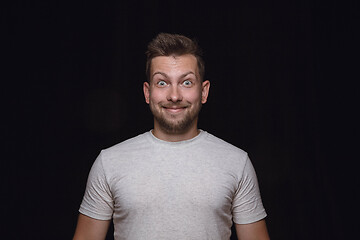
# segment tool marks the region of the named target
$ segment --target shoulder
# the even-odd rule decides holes
[[[206,132],[205,131],[206,135],[204,139],[204,144],[206,144],[209,149],[216,149],[216,151],[226,152],[228,154],[232,154],[243,157],[247,158],[247,152],[240,148],[222,139],[211,134],[211,133]]]
[[[149,132],[145,132],[145,133],[139,135],[132,138],[126,140],[110,147],[102,150],[100,155],[101,155],[103,160],[110,159],[117,159],[122,156],[126,156],[134,154],[141,152],[145,149],[149,149],[150,145],[148,138]]]
[[[202,144],[203,154],[218,164],[220,164],[220,167],[228,169],[231,171],[242,172],[249,158],[247,152],[236,146],[228,142],[209,133],[205,132],[205,136],[203,139]]]

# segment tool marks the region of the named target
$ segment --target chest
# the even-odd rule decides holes
[[[143,211],[182,211],[183,208],[192,209],[192,211],[230,211],[233,197],[237,188],[238,181],[236,176],[228,169],[224,169],[219,162],[200,161],[189,158],[179,160],[173,157],[169,156],[165,158],[163,157],[149,159],[136,164],[132,163],[120,170],[118,174],[111,179],[111,187],[114,199],[115,209],[127,212],[133,210],[138,212]]]

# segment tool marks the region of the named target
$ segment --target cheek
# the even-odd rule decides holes
[[[159,89],[154,89],[156,90],[151,91],[150,96],[149,95],[150,102],[156,103],[164,100],[164,96],[163,92],[158,90]]]
[[[187,101],[192,102],[196,102],[200,101],[202,96],[200,91],[196,90],[192,91],[186,92],[187,93],[183,95],[186,99]]]

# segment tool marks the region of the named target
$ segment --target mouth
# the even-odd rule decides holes
[[[165,110],[166,111],[173,114],[179,113],[183,111],[188,107],[186,106],[163,106],[163,107]]]

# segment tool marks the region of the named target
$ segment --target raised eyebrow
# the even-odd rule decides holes
[[[191,74],[195,76],[196,80],[197,78],[197,77],[195,73],[191,71],[190,71],[188,72],[187,72],[181,75],[180,78],[184,78],[189,75]],[[169,77],[166,73],[162,72],[158,72],[160,71],[156,72],[151,76],[153,77],[158,74],[159,74],[166,78],[170,78]]]
[[[185,78],[186,76],[191,74],[195,76],[195,78],[197,78],[196,74],[194,72],[190,71],[186,73],[185,73],[180,76],[180,78]]]
[[[168,78],[168,75],[166,73],[162,72],[156,72],[151,76],[153,77],[157,74],[159,74],[166,78]]]

